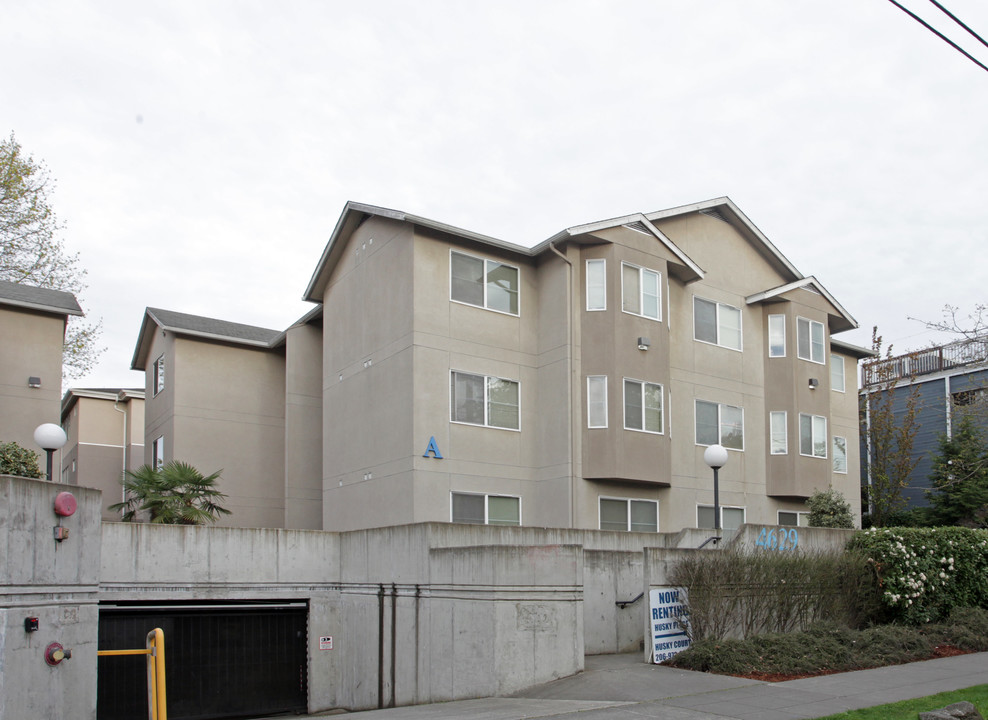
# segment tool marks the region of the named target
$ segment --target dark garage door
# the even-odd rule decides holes
[[[99,614],[99,650],[144,648],[148,631],[160,626],[165,638],[167,705],[169,720],[197,720],[252,717],[281,712],[305,712],[307,708],[307,666],[306,661],[307,607],[305,603],[252,603],[210,604],[101,604]],[[98,720],[130,720],[147,716],[145,656],[109,656],[98,658]]]

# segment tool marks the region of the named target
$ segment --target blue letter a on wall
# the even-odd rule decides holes
[[[429,457],[432,452],[433,457],[437,459],[443,459],[434,436],[431,436],[429,442],[423,457]]]

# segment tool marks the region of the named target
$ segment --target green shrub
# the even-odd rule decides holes
[[[938,648],[947,645],[974,652],[988,651],[988,612],[980,609],[958,609],[953,612],[944,624],[930,624],[921,626],[885,625],[859,630],[838,627],[832,623],[815,623],[802,632],[765,634],[746,639],[702,639],[664,663],[686,669],[736,675],[776,674],[789,675],[817,674],[822,671],[843,671],[905,663],[935,657]]]
[[[875,613],[874,607],[862,610],[873,597],[871,573],[864,557],[854,553],[750,552],[735,549],[716,552],[693,553],[681,559],[670,571],[670,584],[685,588],[690,612],[689,634],[694,641],[709,638],[717,640],[730,636],[745,638],[768,632],[784,633],[802,629],[815,622],[825,619],[843,626],[856,626]]]
[[[948,616],[953,609],[963,607],[988,608],[988,531],[954,527],[933,528],[872,528],[855,534],[847,547],[865,554],[873,573],[874,594],[882,608],[870,619],[880,622],[903,622],[915,624],[940,621]]]
[[[0,475],[10,475],[29,478],[43,478],[44,476],[38,464],[38,457],[37,453],[29,449],[24,448],[15,442],[0,443]]]
[[[823,491],[817,490],[807,499],[806,504],[810,511],[808,520],[811,527],[843,528],[850,529],[855,528],[852,510],[850,505],[842,493],[833,488]]]

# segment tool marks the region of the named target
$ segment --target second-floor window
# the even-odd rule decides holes
[[[699,400],[695,400],[695,436],[697,445],[710,445],[719,444],[726,448],[738,450],[743,450],[743,408]]]
[[[799,418],[800,426],[800,455],[823,458],[827,458],[827,422],[826,417],[806,414],[800,414]]]
[[[661,385],[629,379],[624,379],[624,386],[625,428],[628,429],[660,434],[663,432],[663,390]]]
[[[461,423],[516,430],[520,429],[519,388],[518,382],[501,378],[454,371],[451,374],[451,421]]]
[[[788,450],[787,433],[787,411],[772,411],[770,414],[770,453],[773,455],[782,455],[787,454]]]
[[[164,440],[163,436],[160,436],[155,439],[152,445],[152,458],[151,467],[154,469],[160,469],[164,464]]]
[[[846,438],[838,436],[833,436],[833,471],[836,473],[845,474],[848,472],[847,463],[847,443]]]
[[[451,272],[450,291],[452,300],[508,314],[518,315],[519,275],[518,268],[500,262],[451,251]]]
[[[802,359],[821,364],[825,363],[825,338],[823,323],[800,317],[797,320],[797,356]]]
[[[741,314],[738,308],[725,304],[694,297],[694,336],[696,340],[740,351],[742,347]]]
[[[659,273],[648,269],[624,263],[622,267],[622,308],[625,312],[656,320],[661,320],[660,279]]]
[[[162,354],[155,362],[153,368],[153,395],[156,395],[164,389],[165,385],[165,358]]]
[[[607,376],[587,376],[587,385],[588,428],[604,428],[608,427],[607,404]]]

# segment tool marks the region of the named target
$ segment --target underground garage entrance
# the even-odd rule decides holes
[[[144,647],[148,632],[157,627],[164,631],[169,720],[198,720],[254,717],[282,712],[305,712],[307,708],[307,602],[232,602],[212,603],[100,603],[98,650],[120,650]],[[147,714],[147,674],[145,656],[101,656],[98,660],[97,720],[130,720]]]

